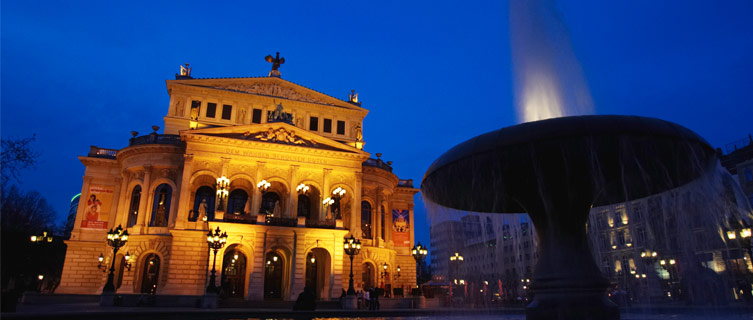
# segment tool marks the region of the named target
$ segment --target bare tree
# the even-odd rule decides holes
[[[34,134],[30,137],[26,138],[19,138],[1,139],[1,160],[0,169],[3,186],[7,185],[10,179],[13,179],[20,183],[19,175],[21,170],[34,167],[37,163],[38,154],[31,149],[31,144],[36,138]]]

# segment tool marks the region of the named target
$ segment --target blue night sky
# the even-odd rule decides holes
[[[41,191],[64,220],[71,197],[80,191],[84,167],[76,157],[87,154],[90,145],[112,148],[125,148],[132,129],[147,134],[153,124],[162,126],[169,102],[164,80],[173,79],[180,63],[191,63],[194,77],[232,77],[265,76],[271,67],[262,58],[279,50],[287,62],[280,68],[283,78],[342,99],[354,88],[370,113],[363,124],[367,152],[383,152],[383,159],[394,161],[395,173],[402,178],[414,178],[417,186],[430,163],[449,148],[473,136],[517,123],[513,106],[507,1],[371,1],[319,2],[245,1],[230,5],[224,1],[171,4],[154,1],[111,2],[107,1],[1,1],[1,131],[2,137],[38,136],[34,146],[41,156],[37,169],[24,171],[22,189]],[[558,3],[593,96],[596,113],[651,116],[672,121],[698,132],[717,148],[753,133],[753,1],[607,1],[587,0]],[[416,238],[425,244],[429,242],[424,207],[418,194],[416,198]]]

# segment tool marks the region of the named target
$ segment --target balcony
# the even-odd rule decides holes
[[[330,220],[318,221],[307,219],[306,218],[305,226],[311,228],[336,229],[336,220]]]
[[[365,166],[376,167],[385,170],[389,172],[392,172],[392,167],[390,166],[391,162],[390,163],[386,163],[382,160],[381,159],[377,159],[369,158],[362,164]]]
[[[89,157],[103,158],[110,159],[116,159],[116,155],[118,151],[117,149],[100,148],[95,146],[91,146],[90,149],[88,156]]]
[[[266,217],[265,221],[265,225],[276,226],[297,227],[297,218],[272,217]]]
[[[414,188],[413,187],[413,179],[400,179],[398,183],[398,187]]]
[[[164,144],[179,145],[182,143],[180,135],[163,134],[152,133],[147,135],[136,137],[129,139],[129,146],[141,145],[154,144]]]

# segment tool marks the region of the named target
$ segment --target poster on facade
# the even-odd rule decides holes
[[[84,205],[84,214],[81,225],[81,228],[94,229],[107,229],[107,227],[109,216],[109,210],[112,204],[113,190],[112,186],[90,185],[88,194],[86,200],[82,199],[79,203],[79,206]]]
[[[393,237],[394,245],[404,247],[410,247],[410,218],[408,210],[403,210],[393,209]]]

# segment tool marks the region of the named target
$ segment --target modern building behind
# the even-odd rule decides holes
[[[693,183],[663,193],[640,199],[591,209],[587,230],[593,255],[603,274],[611,283],[610,293],[623,292],[632,300],[683,300],[704,303],[722,303],[726,300],[751,298],[753,267],[751,263],[750,238],[740,240],[739,229],[752,218],[749,204],[753,204],[753,137],[727,146],[728,154],[720,154],[721,163],[732,175],[723,169],[710,173]],[[502,215],[469,214],[456,221],[445,221],[432,226],[432,263],[435,273],[453,278],[460,277],[470,282],[499,281],[506,297],[525,296],[537,259],[538,246],[533,226],[526,214]],[[464,256],[458,275],[452,275],[454,269],[446,263],[455,251]],[[729,239],[727,232],[738,231],[738,239]]]
[[[276,68],[266,77],[193,79],[189,69],[183,68],[175,79],[166,81],[169,102],[164,119],[164,135],[155,125],[153,132],[141,135],[134,130],[126,148],[111,149],[92,146],[88,155],[79,157],[86,169],[74,224],[58,293],[96,294],[102,292],[107,276],[98,269],[97,257],[103,253],[106,266],[112,261],[112,250],[105,243],[107,230],[122,225],[131,236],[115,258],[116,284],[119,293],[154,293],[160,295],[202,295],[207,286],[212,260],[206,242],[207,231],[219,228],[228,234],[227,244],[217,254],[217,282],[228,296],[251,300],[293,300],[306,286],[314,288],[318,299],[339,298],[342,289],[347,289],[350,262],[343,249],[343,238],[351,235],[361,239],[363,247],[353,262],[356,290],[380,286],[386,289],[416,286],[415,263],[410,251],[414,243],[413,197],[418,191],[411,180],[401,180],[392,171],[391,162],[371,157],[363,148],[362,122],[367,113],[354,92],[344,101],[281,78]],[[398,265],[402,270],[401,277],[393,277]],[[386,264],[387,276],[382,274]]]

